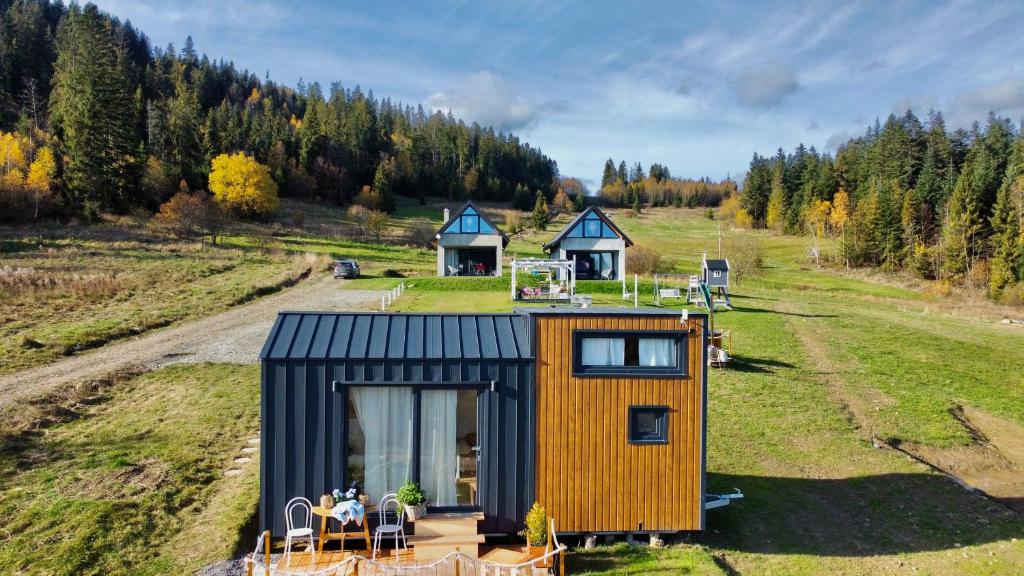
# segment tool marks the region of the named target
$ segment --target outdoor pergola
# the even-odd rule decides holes
[[[575,262],[571,260],[551,259],[513,259],[511,265],[511,299],[516,300],[569,300],[575,294],[576,280]],[[536,281],[523,286],[520,290],[519,284],[525,276]]]

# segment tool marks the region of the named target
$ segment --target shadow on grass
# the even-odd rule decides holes
[[[776,372],[771,368],[796,368],[793,364],[773,359],[750,357],[736,355],[732,357],[732,360],[728,367],[731,370],[744,373],[752,373],[773,374]]]
[[[945,476],[931,473],[886,474],[836,479],[791,478],[708,473],[709,493],[727,493],[739,487],[746,497],[727,507],[706,512],[706,530],[699,535],[699,540],[712,546],[764,554],[794,554],[853,557],[945,550],[1024,537],[1024,519],[1004,505],[975,492],[967,491]]]
[[[795,317],[806,318],[835,318],[839,317],[838,315],[828,314],[811,314],[796,312],[790,312],[774,310],[764,308],[748,307],[741,307],[737,306],[732,309],[740,312],[776,314]]]

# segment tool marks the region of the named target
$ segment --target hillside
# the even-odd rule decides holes
[[[988,574],[1011,573],[1024,562],[1024,521],[1018,511],[1022,462],[1014,447],[1024,440],[1024,384],[1019,373],[1005,368],[1024,363],[1024,330],[998,322],[1006,311],[983,301],[935,299],[912,287],[815,267],[806,255],[808,239],[724,227],[724,254],[743,270],[734,295],[735,310],[718,314],[716,322],[733,332],[735,364],[709,374],[708,464],[710,489],[725,492],[740,487],[747,499],[708,515],[709,530],[662,551],[616,547],[573,553],[569,565],[580,573],[619,574],[635,571],[765,574],[872,573]],[[6,436],[0,458],[2,528],[13,535],[0,546],[0,570],[26,573],[127,574],[193,571],[252,544],[248,526],[257,505],[257,464],[246,450],[257,429],[258,397],[252,365],[219,364],[172,365],[140,376],[126,375],[51,417],[46,432]],[[288,211],[310,210],[302,225],[282,223],[277,236],[261,239],[244,228],[226,236],[225,247],[169,253],[162,266],[175,266],[223,253],[272,271],[304,252],[360,258],[368,277],[337,286],[337,290],[385,290],[400,281],[383,274],[403,273],[408,290],[395,304],[395,311],[509,310],[508,279],[433,278],[431,250],[355,242],[328,233],[343,215],[296,203]],[[703,251],[717,253],[717,223],[696,210],[664,208],[630,218],[625,210],[612,215],[639,246],[654,247],[672,271],[693,272]],[[401,235],[421,217],[438,223],[442,205],[400,205],[388,235]],[[548,232],[528,231],[515,235],[507,253],[531,256],[567,219],[562,215]],[[580,289],[604,304],[621,305],[620,284],[580,283]],[[97,243],[87,255],[70,246],[54,246],[53,259],[74,251],[86,267],[90,258],[109,258]],[[950,471],[991,494],[966,490],[946,474]],[[651,302],[652,283],[641,279],[641,302]],[[18,330],[39,330],[48,322],[41,316]],[[130,289],[125,285],[106,298],[115,302]],[[504,222],[505,211],[488,209],[496,221]],[[321,281],[323,270],[317,267],[308,283]],[[35,547],[40,539],[57,544]]]

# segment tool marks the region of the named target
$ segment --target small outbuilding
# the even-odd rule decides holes
[[[603,211],[596,207],[589,207],[572,220],[563,230],[544,246],[544,250],[554,259],[575,261],[576,278],[582,280],[615,280],[620,281],[624,278],[626,266],[626,248],[633,245],[632,241],[621,231]]]
[[[705,254],[702,260],[702,281],[711,289],[719,288],[726,289],[729,287],[729,273],[730,267],[727,259],[708,259]]]
[[[449,210],[445,209],[445,222],[436,234],[437,260],[437,276],[502,276],[503,249],[508,243],[508,238],[472,201],[468,201],[457,211],[453,217],[449,217]]]

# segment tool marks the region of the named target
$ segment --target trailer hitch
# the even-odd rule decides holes
[[[737,487],[734,493],[730,494],[705,494],[704,501],[705,499],[705,510],[717,508],[729,505],[732,500],[736,500],[744,498],[743,494]]]

